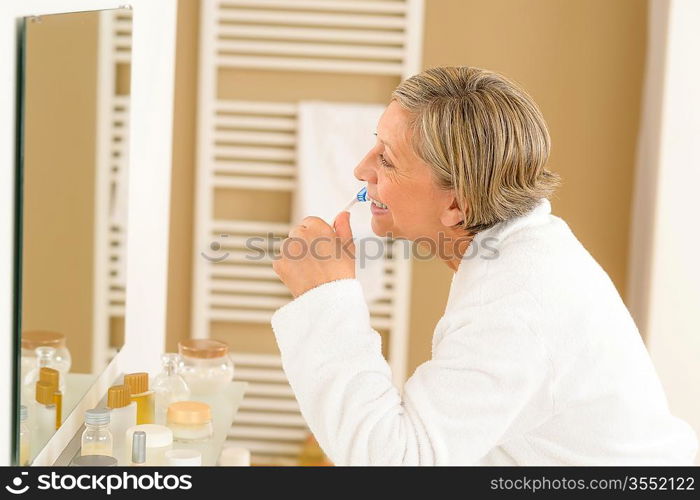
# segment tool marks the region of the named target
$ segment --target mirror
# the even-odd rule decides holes
[[[18,392],[21,402],[17,464],[26,465],[37,455],[123,344],[126,263],[125,257],[128,162],[131,10],[83,12],[25,18],[20,45],[23,69],[19,84],[20,106],[18,138],[21,155],[19,165],[18,220],[21,230],[19,245],[21,301],[20,310],[21,357]]]

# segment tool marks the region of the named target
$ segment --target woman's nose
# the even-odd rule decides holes
[[[354,169],[354,174],[357,179],[372,184],[376,184],[377,180],[376,171],[376,164],[372,160],[374,150],[372,148],[365,156]]]

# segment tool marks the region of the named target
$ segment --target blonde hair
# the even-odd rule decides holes
[[[390,96],[412,114],[410,126],[414,151],[432,170],[438,185],[446,189],[454,189],[459,207],[464,217],[460,227],[473,233],[489,228],[497,223],[523,214],[534,208],[540,198],[548,198],[559,184],[559,177],[544,168],[550,152],[550,139],[544,118],[531,97],[517,85],[498,74],[477,68],[463,66],[431,68],[400,83]]]

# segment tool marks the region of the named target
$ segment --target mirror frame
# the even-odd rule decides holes
[[[18,416],[16,379],[19,368],[19,344],[17,296],[18,274],[16,249],[19,228],[15,226],[18,188],[16,174],[21,153],[18,149],[17,130],[19,86],[19,43],[23,17],[125,8],[133,9],[128,209],[127,270],[125,337],[124,346],[101,374],[44,448],[35,458],[32,465],[52,465],[83,424],[84,411],[95,406],[120,374],[135,371],[156,371],[165,345],[169,219],[177,0],[7,0],[0,3],[0,60],[5,60],[10,73],[0,80],[0,322],[0,400],[4,409],[0,413],[0,465],[11,465],[17,438]]]

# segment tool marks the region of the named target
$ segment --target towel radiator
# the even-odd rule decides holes
[[[129,96],[117,93],[116,78],[118,70],[129,66],[131,59],[131,11],[107,10],[100,12],[99,27],[97,82],[96,178],[95,186],[94,285],[92,367],[93,373],[100,373],[117,352],[110,340],[113,320],[124,320],[125,286],[124,268],[126,235],[125,217],[117,217],[114,210],[118,191],[126,188],[125,184],[128,166],[129,108]],[[124,214],[126,207],[120,207]]]
[[[297,120],[297,103],[218,99],[217,76],[219,69],[250,69],[283,71],[396,76],[397,81],[419,72],[422,46],[423,0],[201,0],[197,156],[191,336],[198,338],[210,337],[212,322],[269,324],[273,312],[292,298],[272,270],[269,259],[253,262],[246,258],[246,242],[250,237],[272,235],[283,237],[289,232],[289,220],[258,221],[214,218],[214,197],[218,190],[272,191],[293,194],[296,188],[295,171]],[[251,450],[254,463],[294,463],[308,430],[281,366],[279,354],[235,353],[233,357],[236,368],[235,379],[249,381],[249,388],[228,439]],[[395,381],[400,388],[406,376],[410,274],[410,261],[395,247],[406,242],[392,242],[385,264],[386,292],[370,305],[372,327],[388,335],[388,358]],[[214,262],[202,255],[226,255],[225,262]]]

